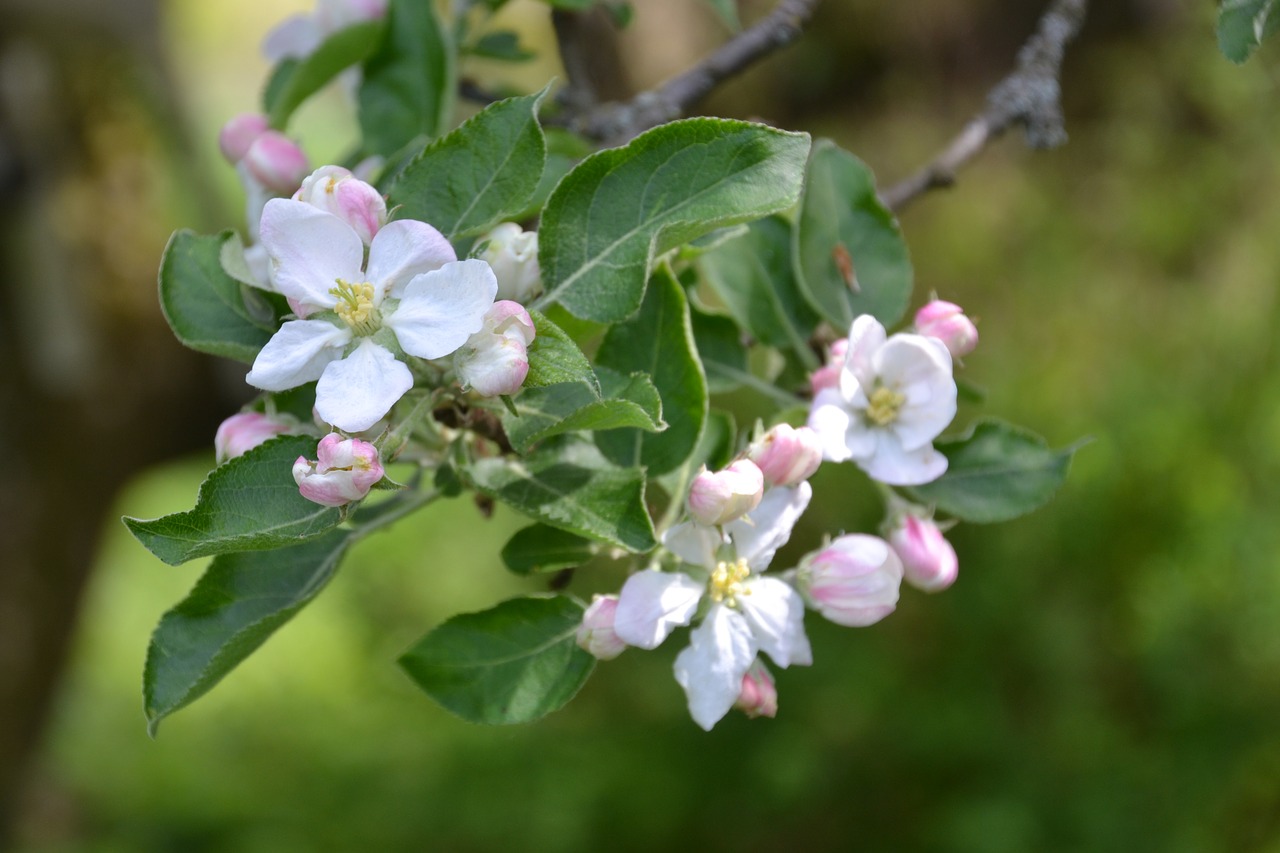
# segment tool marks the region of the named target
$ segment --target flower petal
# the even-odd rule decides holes
[[[285,322],[258,354],[246,379],[250,385],[268,391],[283,391],[318,379],[330,362],[341,357],[342,348],[351,340],[351,331],[322,320],[293,320]]]
[[[864,314],[856,318],[851,326],[842,372],[841,383],[842,390],[854,384],[859,384],[864,387],[872,386],[876,377],[875,356],[878,350],[886,343],[886,330],[872,315]],[[846,398],[853,397],[853,390],[845,391]]]
[[[693,522],[684,522],[668,529],[662,536],[662,546],[689,564],[709,569],[713,568],[716,562],[715,552],[724,541],[722,535],[716,528],[704,526]]]
[[[407,366],[397,360],[388,350],[369,339],[363,339],[354,351],[341,360],[333,362],[324,370],[316,389],[316,410],[323,420],[347,432],[359,432],[369,428],[389,412],[392,407],[413,385],[413,377]]]
[[[812,652],[803,626],[804,604],[802,596],[786,582],[774,577],[755,577],[745,582],[746,594],[738,596],[737,600],[759,646],[765,652],[780,666],[785,668],[791,664],[808,665],[812,663]]]
[[[905,403],[890,428],[897,433],[904,448],[914,450],[927,444],[943,431],[955,416],[957,405],[957,389],[952,373],[952,361],[949,353],[937,339],[914,335],[895,335],[877,354],[884,383],[905,395]]]
[[[266,36],[262,45],[262,53],[267,60],[274,63],[287,58],[302,58],[315,51],[323,40],[324,35],[312,15],[300,14],[287,18],[271,30]]]
[[[931,443],[912,450],[905,450],[896,433],[886,430],[875,431],[878,442],[875,452],[866,457],[853,460],[872,478],[890,485],[918,485],[930,482],[943,475],[948,467],[948,458],[935,450]]]
[[[405,290],[398,308],[383,320],[385,325],[394,331],[401,346],[407,353],[425,359],[440,358],[455,351],[482,327],[484,315],[493,304],[497,283],[488,265],[478,259],[446,263],[438,270],[414,276]]]
[[[297,301],[329,309],[337,303],[331,291],[339,278],[355,284],[366,280],[362,268],[364,246],[358,234],[340,218],[303,202],[290,199],[272,199],[266,203],[261,220],[260,239],[272,261],[272,281],[276,290]]]
[[[706,586],[683,573],[647,569],[630,576],[621,590],[614,620],[614,631],[624,642],[636,647],[650,649],[657,647],[675,627],[688,624],[692,619]]]
[[[721,604],[712,607],[703,623],[691,633],[689,646],[678,655],[674,667],[675,678],[687,694],[689,711],[695,722],[708,731],[732,708],[741,691],[743,678],[756,656],[757,646],[747,620],[740,614]]]
[[[732,540],[738,557],[746,560],[753,571],[762,571],[768,566],[777,550],[788,541],[795,524],[807,507],[812,495],[812,488],[808,482],[803,482],[794,487],[786,488],[775,487],[766,492],[758,507],[744,518],[729,523],[724,528]]]
[[[397,220],[382,226],[373,238],[370,247],[366,278],[387,296],[400,299],[411,279],[420,274],[436,270],[458,258],[451,245],[437,229],[425,223],[414,220]]]

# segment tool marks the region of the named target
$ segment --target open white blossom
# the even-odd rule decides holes
[[[674,669],[676,680],[685,689],[692,718],[708,731],[739,701],[744,677],[762,650],[780,667],[811,664],[811,649],[803,628],[804,602],[799,593],[783,579],[762,575],[807,506],[813,491],[807,482],[792,488],[769,489],[757,508],[748,515],[725,525],[723,536],[719,529],[688,522],[674,526],[663,536],[663,545],[699,575],[650,569],[631,575],[621,590],[613,624],[616,635],[629,645],[649,649],[657,647],[675,627],[690,624],[705,601],[708,605],[700,625],[691,632],[690,645],[677,656]]]
[[[250,384],[267,391],[282,391],[317,379],[316,409],[322,420],[350,433],[372,427],[414,383],[411,371],[398,357],[401,352],[424,359],[437,359],[456,351],[480,327],[498,286],[487,264],[477,260],[458,261],[450,243],[432,226],[413,220],[398,220],[380,228],[370,245],[366,264],[361,236],[343,219],[300,201],[275,198],[265,206],[260,235],[271,261],[273,284],[294,304],[305,309],[308,319],[287,320],[261,351],[246,379]]]
[[[825,458],[834,461],[852,460],[876,480],[893,485],[917,485],[935,480],[947,470],[947,458],[933,449],[932,442],[953,419],[956,412],[957,389],[952,374],[952,357],[941,341],[921,335],[900,333],[886,338],[885,328],[870,315],[862,315],[853,322],[837,387],[819,390],[810,413],[809,425],[821,438]]]

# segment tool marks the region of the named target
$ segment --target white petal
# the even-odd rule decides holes
[[[878,353],[884,384],[904,394],[906,399],[898,417],[889,427],[898,434],[904,449],[913,450],[930,443],[954,418],[957,406],[957,390],[952,374],[950,354],[937,339],[914,335],[895,335]]]
[[[330,308],[337,303],[331,291],[339,278],[354,284],[366,281],[362,269],[364,245],[354,229],[340,218],[303,202],[290,199],[271,199],[262,213],[260,239],[272,261],[272,280],[277,290],[286,296],[311,305]]]
[[[824,459],[837,462],[848,460],[852,454],[846,443],[846,436],[855,422],[852,414],[839,391],[834,389],[825,389],[818,394],[811,409],[807,425],[817,433],[822,447]]]
[[[878,442],[875,452],[869,456],[855,461],[873,479],[891,485],[917,485],[933,481],[944,474],[948,465],[947,457],[935,450],[931,444],[909,451],[905,449],[895,433],[887,430],[876,430]]]
[[[886,333],[884,328],[872,315],[864,314],[856,318],[851,326],[842,373],[850,373],[864,388],[873,385],[876,376],[875,363],[875,354],[886,342]],[[844,388],[848,380],[842,376],[841,387]]]
[[[714,605],[702,624],[691,633],[689,646],[678,655],[674,665],[675,679],[686,691],[690,714],[698,725],[709,731],[733,706],[741,692],[743,678],[756,656],[757,647],[747,620],[740,614],[723,605]]]
[[[706,586],[683,573],[671,573],[648,569],[630,576],[620,592],[614,623],[614,632],[625,642],[638,648],[652,649],[659,645],[675,627],[685,625],[691,621]]]
[[[725,529],[732,540],[738,557],[746,559],[752,571],[761,571],[768,566],[777,550],[787,542],[798,519],[807,507],[812,496],[812,488],[807,481],[790,488],[775,487],[767,491],[758,507],[742,519],[729,523]]]
[[[331,363],[320,378],[316,393],[316,410],[323,420],[347,432],[358,432],[369,428],[390,411],[392,407],[413,385],[413,377],[407,366],[397,360],[387,349],[365,338],[345,359]]]
[[[497,283],[488,265],[477,259],[444,264],[439,270],[418,275],[411,280],[397,309],[384,320],[384,325],[393,329],[402,348],[411,355],[427,359],[440,358],[455,351],[482,327],[484,315],[493,304]]]
[[[391,298],[401,298],[410,280],[419,274],[439,269],[445,264],[458,259],[451,245],[437,229],[425,223],[413,220],[396,220],[379,229],[370,246],[367,279]]]
[[[245,380],[252,386],[269,391],[283,391],[320,378],[328,364],[341,356],[342,349],[351,339],[351,331],[322,320],[293,320],[284,323],[258,354]]]
[[[662,545],[669,551],[689,564],[711,569],[716,565],[716,551],[725,540],[717,528],[708,527],[691,522],[684,522],[669,529],[662,535]]]
[[[786,667],[791,664],[808,665],[812,663],[812,652],[803,626],[804,602],[800,594],[786,582],[774,577],[750,578],[744,585],[746,590],[737,599],[759,645],[779,666]]]

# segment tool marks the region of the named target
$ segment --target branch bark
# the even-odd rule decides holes
[[[957,171],[985,148],[987,144],[1015,125],[1022,125],[1028,147],[1042,149],[1057,147],[1067,141],[1060,100],[1060,72],[1066,46],[1078,33],[1085,19],[1088,0],[1054,0],[1041,18],[1036,30],[1019,51],[1015,70],[989,92],[985,109],[970,121],[936,158],[913,175],[883,191],[880,198],[891,211],[899,212],[915,199],[931,190],[954,185]]]

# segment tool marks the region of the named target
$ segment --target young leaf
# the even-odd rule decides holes
[[[455,89],[455,64],[453,44],[437,15],[434,3],[421,0],[391,0],[381,42],[365,62],[363,80],[359,93],[359,120],[367,154],[390,156],[418,136],[435,137],[446,127],[452,113]]]
[[[194,509],[150,520],[125,517],[124,522],[131,532],[149,550],[167,564],[176,565],[198,557],[231,552],[274,549],[319,536],[340,522],[339,509],[319,505],[302,497],[291,475],[291,466],[299,456],[313,456],[317,450],[314,436],[279,436],[216,468],[201,486]]]
[[[549,437],[567,432],[585,430],[598,431],[631,427],[654,433],[664,428],[661,398],[648,377],[642,374],[623,376],[602,368],[600,372],[600,391],[596,391],[594,385],[585,381],[528,389],[521,394],[516,402],[517,413],[503,416],[504,429],[514,448],[525,453],[532,445]]]
[[[623,466],[643,465],[652,476],[675,469],[689,456],[696,444],[705,420],[708,401],[707,383],[694,341],[688,305],[684,290],[664,265],[655,273],[639,312],[629,321],[611,327],[600,347],[596,363],[622,373],[640,372],[650,376],[662,400],[662,414],[669,428],[659,434],[629,428],[596,435],[597,444],[609,458]]]
[[[335,572],[353,534],[335,530],[320,538],[274,551],[225,554],[216,558],[188,596],[163,616],[150,641],[144,673],[144,701],[149,730],[153,737],[162,719],[206,693],[319,593]]]
[[[648,131],[621,148],[603,150],[585,159],[560,182],[548,201],[539,232],[539,257],[546,293],[535,305],[541,308],[557,301],[577,317],[613,323],[629,316],[640,306],[656,256],[720,227],[755,219],[793,207],[799,193],[810,138],[740,121],[700,118],[674,122]]]
[[[591,540],[542,524],[534,524],[515,533],[502,550],[501,557],[506,567],[515,574],[526,575],[537,572],[548,572],[579,565],[593,557],[595,552]]]
[[[281,63],[271,77],[263,95],[264,110],[268,115],[270,126],[276,129],[284,129],[293,112],[306,100],[347,68],[359,64],[372,54],[383,33],[383,21],[368,21],[351,25],[333,33],[314,52],[299,60],[288,59]]]
[[[566,383],[588,383],[594,391],[597,399],[600,395],[599,384],[590,362],[569,335],[546,316],[536,311],[529,311],[537,334],[528,349],[529,368],[523,387],[527,389]]]
[[[566,596],[513,598],[486,611],[455,616],[426,635],[398,661],[415,683],[444,708],[470,722],[493,724],[528,723],[558,709],[574,697],[594,669],[595,659],[576,645],[576,635],[585,609]]]
[[[1220,7],[1217,29],[1219,48],[1228,59],[1238,64],[1245,62],[1264,39],[1280,30],[1280,7],[1275,0],[1223,0]]]
[[[1030,432],[996,420],[978,422],[965,436],[953,440],[937,441],[933,445],[949,459],[948,471],[936,481],[910,489],[915,497],[965,521],[983,523],[1005,521],[1027,513],[1046,503],[1065,480],[1075,447],[1051,451],[1043,439]]]
[[[400,216],[431,223],[450,239],[480,233],[523,210],[539,185],[546,159],[546,144],[536,113],[546,90],[540,93],[503,100],[491,105],[428,147],[403,169],[390,189],[389,204],[401,206]]]
[[[912,271],[906,246],[894,216],[879,202],[870,170],[862,162],[827,139],[815,143],[809,165],[799,216],[795,224],[793,257],[798,286],[811,305],[838,330],[844,333],[859,314],[871,314],[888,327],[901,318],[908,304],[912,286]]]
[[[570,437],[562,437],[523,459],[494,458],[478,460],[460,472],[473,488],[543,523],[584,536],[614,544],[634,552],[647,552],[656,545],[652,523],[644,504],[645,477],[639,469],[616,467],[603,458],[591,443]]]
[[[246,287],[225,272],[221,260],[222,245],[233,236],[233,231],[211,236],[197,235],[188,230],[180,230],[172,236],[162,256],[159,274],[159,292],[162,311],[179,341],[197,351],[251,363],[279,325],[269,302],[259,299],[256,293],[246,294]]]

